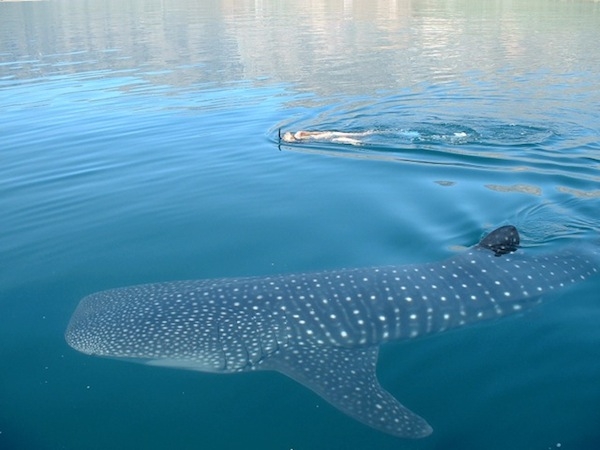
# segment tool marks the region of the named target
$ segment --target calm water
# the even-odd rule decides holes
[[[69,1],[0,4],[0,212],[0,449],[364,449],[600,449],[600,282],[590,282],[525,315],[414,342],[391,344],[382,349],[378,372],[383,385],[434,426],[434,435],[422,441],[401,441],[353,422],[307,390],[275,373],[223,376],[157,368],[89,357],[69,349],[62,332],[80,297],[101,289],[153,281],[258,274],[437,260],[473,243],[494,226],[512,222],[521,229],[528,251],[548,250],[574,240],[592,243],[600,231],[600,3],[584,1],[254,1]],[[360,146],[326,143],[277,146],[278,130],[372,131]]]

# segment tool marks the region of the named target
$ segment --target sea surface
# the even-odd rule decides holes
[[[80,298],[98,290],[150,282],[436,261],[454,255],[497,226],[514,223],[522,233],[524,252],[545,252],[572,243],[598,246],[600,229],[600,5],[597,1],[517,0],[426,0],[420,1],[285,0],[61,0],[42,2],[0,2],[0,450],[241,449],[600,450],[600,279],[591,280],[556,296],[526,314],[419,340],[384,345],[377,368],[381,384],[433,426],[434,434],[420,441],[403,440],[369,429],[334,409],[317,395],[277,373],[267,372],[227,376],[146,366],[82,355],[66,345],[63,332]],[[358,143],[322,141],[279,143],[279,133],[300,130],[365,133]]]

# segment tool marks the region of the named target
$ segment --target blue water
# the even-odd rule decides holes
[[[150,367],[79,355],[63,341],[64,328],[80,298],[98,290],[147,282],[434,261],[451,255],[497,225],[512,223],[519,227],[528,252],[545,251],[576,240],[593,246],[600,231],[600,45],[600,5],[596,2],[515,1],[341,2],[144,1],[64,0],[48,2],[0,2],[0,212],[0,449],[240,449],[600,449],[600,280],[588,282],[525,315],[412,342],[389,344],[382,349],[378,369],[381,384],[434,427],[434,435],[421,441],[404,441],[376,432],[344,416],[305,388],[275,373],[223,376]],[[359,146],[334,143],[278,144],[278,130],[372,131]]]

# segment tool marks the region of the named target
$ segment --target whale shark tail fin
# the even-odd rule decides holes
[[[518,231],[513,225],[507,225],[496,229],[485,236],[477,245],[477,247],[488,249],[494,252],[496,257],[516,251],[520,243],[520,239]]]

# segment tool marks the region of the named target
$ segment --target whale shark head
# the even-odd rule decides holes
[[[271,311],[268,304],[263,303],[261,310],[249,303],[245,305],[238,301],[217,301],[214,297],[215,292],[224,292],[225,287],[230,290],[227,296],[228,300],[247,297],[248,283],[260,282],[251,277],[237,280],[215,281],[189,281],[169,283],[159,283],[114,289],[93,294],[84,298],[72,316],[65,335],[68,344],[79,351],[88,354],[136,361],[154,365],[162,365],[211,372],[233,372],[245,369],[270,353],[285,341],[285,330],[280,324],[278,311]]]

